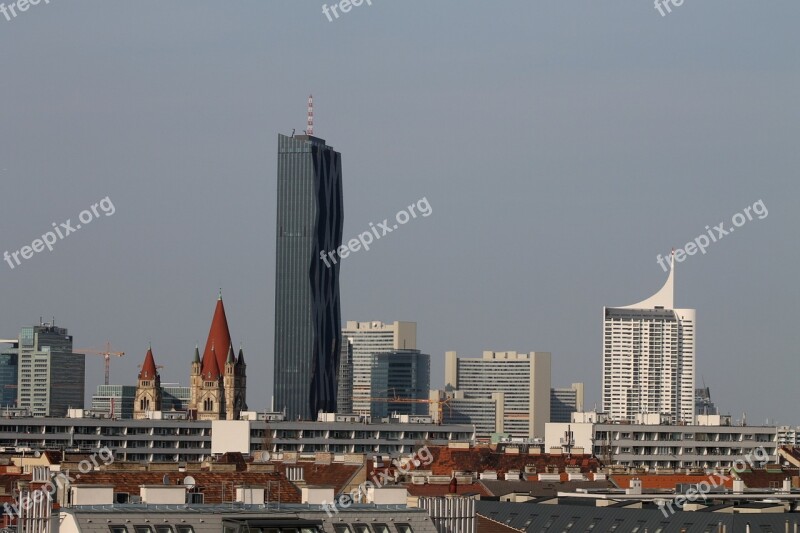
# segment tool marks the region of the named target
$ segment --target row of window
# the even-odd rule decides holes
[[[173,526],[168,524],[160,524],[155,526],[147,525],[133,525],[133,533],[195,533],[191,525],[177,525]],[[109,533],[131,533],[126,525],[109,525]]]

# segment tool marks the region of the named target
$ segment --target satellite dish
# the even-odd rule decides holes
[[[189,490],[193,489],[196,485],[196,481],[193,476],[186,476],[183,481],[183,483],[187,490]]]
[[[41,452],[40,451],[36,451],[34,454],[34,457],[39,458],[41,456]]]

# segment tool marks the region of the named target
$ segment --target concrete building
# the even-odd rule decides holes
[[[411,415],[425,415],[429,414],[430,368],[430,356],[417,350],[396,350],[388,352],[373,354],[373,366],[371,372],[371,390],[373,394],[384,399],[383,401],[372,401],[371,416],[375,418],[387,417],[391,413]]]
[[[639,414],[667,414],[672,423],[693,423],[695,403],[695,353],[696,331],[695,309],[674,309],[674,256],[673,267],[664,286],[650,298],[629,306],[604,308],[603,370],[602,389],[603,409],[613,420],[633,422]]]
[[[729,417],[715,416],[700,417],[697,425],[672,425],[667,416],[658,421],[659,416],[643,416],[633,423],[613,423],[602,413],[577,413],[572,423],[548,423],[545,435],[545,446],[548,451],[559,450],[566,454],[568,445],[575,449],[590,451],[605,463],[648,469],[676,469],[696,467],[706,469],[731,468],[737,459],[743,459],[748,453],[753,454],[757,448],[762,447],[770,457],[775,458],[778,446],[778,428],[771,426],[731,426]]]
[[[570,388],[555,388],[551,389],[551,399],[550,422],[570,422],[572,413],[583,411],[584,387],[584,383],[573,383]]]
[[[500,392],[491,393],[490,397],[466,397],[463,390],[449,392],[441,391],[434,391],[432,399],[447,398],[442,408],[442,421],[447,424],[453,424],[474,425],[477,441],[489,442],[492,435],[504,433],[504,406],[505,402],[504,393]]]
[[[375,354],[400,350],[416,350],[416,322],[396,322],[388,324],[379,321],[365,322],[348,321],[342,331],[342,338],[347,339],[352,343],[353,359],[353,413],[371,414],[371,397],[382,397],[372,392],[372,372]]]
[[[157,415],[148,420],[112,420],[97,418],[58,418],[0,417],[0,447],[25,449],[31,451],[57,450],[61,449],[91,451],[107,446],[115,452],[117,459],[132,461],[173,462],[199,462],[212,456],[212,450],[237,451],[247,446],[251,453],[264,450],[266,444],[274,452],[312,455],[318,452],[341,454],[381,454],[394,457],[413,454],[423,441],[432,445],[447,446],[450,442],[475,443],[473,426],[435,424],[430,417],[403,416],[386,423],[368,423],[358,417],[331,414],[323,421],[259,420],[260,414],[249,412],[244,414],[249,420],[227,421],[168,419]]]
[[[84,405],[85,365],[85,355],[73,353],[72,337],[65,328],[56,327],[52,324],[40,323],[41,325],[21,328],[18,343],[18,393],[17,406],[29,409],[33,416],[65,416],[70,408],[82,409]]]
[[[294,136],[279,135],[278,149],[274,356],[274,410],[286,412],[290,419],[314,420],[318,411],[335,412],[337,397],[337,373],[339,369],[341,323],[339,289],[339,264],[335,253],[342,243],[343,205],[341,155],[323,140],[309,134]]]
[[[116,385],[99,385],[95,393],[92,397],[91,410],[95,415],[100,416],[107,415],[108,418],[129,419],[133,419],[134,404],[136,393],[136,386]]]
[[[709,387],[704,387],[695,389],[695,413],[698,415],[715,415],[719,414],[716,406],[711,399],[710,391]]]
[[[502,409],[503,431],[513,437],[520,438],[543,437],[545,430],[545,424],[549,421],[551,393],[551,354],[547,352],[532,352],[528,354],[513,352],[499,352],[485,351],[482,358],[459,358],[456,352],[446,352],[445,371],[445,388],[446,392],[461,391],[465,399],[474,398],[491,399],[493,394],[503,393],[504,404]]]
[[[18,339],[5,340],[0,339],[0,407],[15,407],[17,402],[18,372]]]

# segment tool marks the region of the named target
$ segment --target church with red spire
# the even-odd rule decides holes
[[[241,412],[247,410],[246,397],[246,366],[243,349],[239,347],[238,356],[234,352],[222,297],[220,292],[204,351],[201,359],[199,347],[195,348],[194,358],[191,364],[189,412],[189,418],[200,420],[237,420]],[[147,418],[149,412],[161,410],[161,393],[160,378],[151,348],[149,349],[139,375],[134,413],[135,419]]]

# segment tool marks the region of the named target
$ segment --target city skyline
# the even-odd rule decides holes
[[[111,382],[132,384],[149,340],[155,343],[163,381],[184,382],[195,343],[205,340],[209,299],[223,286],[236,339],[243,339],[250,376],[266,376],[267,385],[248,390],[248,403],[260,410],[272,394],[275,250],[275,136],[305,129],[307,94],[315,94],[315,135],[328,139],[346,158],[344,237],[352,238],[423,196],[437,211],[345,259],[341,273],[342,317],[348,320],[406,320],[418,323],[418,346],[431,356],[432,384],[442,383],[445,351],[476,355],[484,350],[551,351],[554,383],[585,382],[586,409],[601,401],[602,331],[597,312],[602,306],[635,301],[664,281],[658,255],[687,244],[761,199],[771,216],[745,225],[680,263],[681,305],[700,312],[703,334],[698,337],[696,381],[705,380],[720,411],[754,422],[800,423],[794,412],[797,333],[790,323],[800,300],[795,272],[800,256],[795,243],[798,153],[792,147],[797,136],[798,48],[791,25],[800,7],[786,0],[759,6],[742,0],[685,5],[663,18],[650,5],[536,5],[514,1],[492,8],[493,25],[486,24],[486,3],[376,3],[330,22],[312,5],[218,5],[197,0],[189,27],[179,6],[148,3],[113,8],[77,1],[42,5],[3,25],[3,89],[14,96],[0,131],[0,178],[12,200],[0,212],[4,251],[17,251],[102,198],[112,198],[115,210],[11,269],[3,262],[0,274],[6,305],[0,308],[0,326],[5,337],[45,315],[68,327],[78,346],[99,347],[108,342],[128,356],[111,360]],[[90,391],[103,380],[103,358],[87,355],[86,378]],[[457,12],[459,23],[441,32]]]

